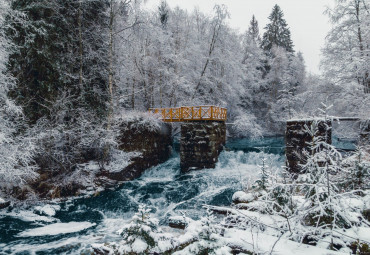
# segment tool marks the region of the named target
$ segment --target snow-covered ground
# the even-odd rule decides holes
[[[119,190],[104,192],[93,197],[72,200],[62,203],[36,206],[22,210],[0,210],[0,228],[7,230],[6,235],[0,235],[0,250],[10,253],[30,252],[34,253],[41,252],[61,254],[67,250],[73,253],[92,252],[96,249],[107,251],[136,249],[142,252],[147,249],[160,253],[168,250],[176,254],[191,254],[205,247],[212,248],[218,254],[228,254],[238,249],[241,253],[256,252],[263,254],[333,254],[349,254],[350,250],[346,246],[355,239],[370,242],[369,229],[362,224],[335,234],[337,243],[341,242],[345,245],[338,251],[327,250],[330,240],[322,239],[314,246],[304,244],[285,233],[281,236],[282,230],[286,229],[286,219],[278,215],[270,215],[251,210],[245,210],[245,207],[257,206],[256,198],[264,194],[263,192],[252,194],[241,191],[249,188],[259,176],[262,158],[272,173],[278,171],[284,162],[284,157],[275,154],[235,151],[224,151],[215,169],[197,171],[187,174],[180,174],[179,159],[175,157],[157,167],[150,169],[139,179],[129,182]],[[141,229],[149,232],[156,244],[152,247],[141,238],[123,235],[122,229],[128,226],[135,227],[133,216],[139,204],[146,204],[151,210],[150,217],[156,220]],[[353,209],[353,220],[357,217],[357,212],[370,207],[369,193],[361,199],[351,198],[346,201],[347,207]],[[183,222],[187,226],[184,230],[168,228],[167,224],[172,221]],[[219,211],[228,212],[228,216],[218,215],[210,217],[205,207]],[[295,204],[301,205],[305,203],[303,196],[293,196]],[[230,207],[232,199],[243,202],[240,207]],[[237,219],[230,229],[231,219]]]

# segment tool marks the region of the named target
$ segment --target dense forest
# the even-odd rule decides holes
[[[58,173],[71,173],[87,162],[96,161],[101,169],[106,169],[116,159],[120,140],[118,136],[123,122],[130,121],[137,115],[145,119],[141,125],[158,125],[158,118],[147,113],[150,108],[174,107],[194,105],[216,105],[228,108],[228,137],[252,138],[283,135],[286,121],[293,118],[298,119],[322,115],[336,117],[351,117],[370,120],[370,0],[335,0],[334,8],[327,8],[325,13],[332,24],[322,51],[321,74],[307,73],[303,54],[295,49],[289,26],[279,5],[272,6],[267,25],[262,28],[254,16],[248,18],[249,29],[241,33],[228,25],[229,13],[225,5],[214,5],[213,15],[206,15],[196,8],[191,12],[178,7],[172,8],[163,0],[154,10],[147,10],[143,0],[0,0],[0,196],[19,196],[21,188],[42,178],[47,170],[48,177]],[[287,182],[285,176],[277,179],[263,173],[258,196],[266,198],[256,202],[253,212],[270,213],[289,223],[282,230],[274,229],[272,235],[281,237],[290,231],[290,239],[302,243],[307,229],[298,216],[299,212],[305,212],[305,222],[319,218],[316,222],[322,238],[326,237],[327,229],[335,229],[338,224],[346,228],[356,214],[345,213],[337,208],[340,195],[339,186],[330,182],[328,176],[342,168],[338,166],[341,155],[331,146],[319,139],[318,146],[310,144],[312,151],[326,149],[309,159],[304,166],[306,174]],[[123,254],[133,254],[130,245],[140,239],[136,232],[144,233],[148,243],[167,238],[154,231],[157,222],[145,219],[150,210],[141,205],[131,224],[124,227],[120,233],[127,242],[117,251]],[[359,191],[368,200],[368,166],[354,159],[362,153],[357,151],[347,165],[351,172],[351,185],[346,182],[344,190],[352,195]],[[187,240],[177,246],[189,245],[183,254],[190,254],[190,249],[201,250],[202,242],[218,231],[213,228],[214,215],[209,210],[203,223],[189,221],[197,235],[204,235],[197,241]],[[295,207],[289,202],[293,192],[302,188],[307,192],[311,207]],[[326,190],[331,201],[317,197],[314,189]],[[324,169],[318,162],[323,159],[331,164]],[[109,249],[117,253],[113,244],[99,249]],[[342,136],[350,135],[345,125]],[[361,178],[361,183],[356,184],[352,179]],[[290,230],[290,221],[298,228]],[[267,223],[261,219],[259,228]],[[330,243],[334,244],[332,230]],[[345,178],[343,172],[336,177]],[[205,250],[219,248],[207,246]],[[320,112],[321,102],[325,109]],[[230,217],[229,222],[238,221]],[[266,168],[263,161],[262,172]]]
[[[366,117],[369,107],[369,14],[367,1],[338,1],[334,9],[326,11],[333,24],[323,51],[322,76],[306,74],[303,54],[295,52],[288,25],[279,6],[275,5],[270,13],[268,25],[261,31],[255,18],[251,17],[249,29],[243,34],[238,33],[225,24],[229,16],[226,6],[215,5],[213,16],[207,16],[196,9],[190,13],[179,8],[170,9],[164,1],[155,11],[145,11],[140,1],[95,0],[91,1],[1,1],[1,139],[1,179],[15,181],[34,176],[34,170],[42,164],[54,164],[73,165],[81,155],[82,148],[99,148],[105,150],[114,145],[114,123],[117,115],[124,115],[127,110],[146,111],[152,107],[212,104],[228,107],[228,119],[235,124],[229,133],[234,136],[257,136],[282,133],[281,122],[291,117],[313,116],[320,102],[333,103],[335,111],[332,115]]]

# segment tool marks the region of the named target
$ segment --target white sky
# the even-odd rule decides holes
[[[334,0],[167,0],[168,5],[172,8],[178,6],[191,12],[197,6],[203,12],[210,15],[213,15],[213,8],[215,4],[223,4],[227,6],[230,13],[231,17],[228,23],[231,27],[239,29],[240,32],[244,32],[248,27],[253,14],[259,23],[261,37],[265,26],[268,22],[268,17],[274,5],[278,4],[284,12],[284,16],[290,29],[295,51],[301,51],[305,59],[308,72],[319,73],[320,49],[324,46],[325,38],[331,26],[327,16],[323,14],[326,6],[333,6]],[[161,0],[147,0],[146,7],[152,9],[156,9]]]

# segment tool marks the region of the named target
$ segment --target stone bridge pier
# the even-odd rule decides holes
[[[306,161],[306,157],[304,151],[309,151],[308,142],[311,142],[313,138],[306,130],[306,127],[310,128],[313,122],[313,119],[306,119],[302,120],[288,120],[286,123],[285,141],[286,143],[286,166],[291,173],[298,174],[302,171],[301,167]],[[330,129],[326,132],[326,125],[332,127],[332,122],[327,120],[327,124],[324,120],[317,120],[317,136],[325,137],[325,133],[327,132],[326,142],[331,145],[332,141],[332,130]]]
[[[181,122],[180,156],[180,163],[182,172],[186,172],[193,170],[208,168],[214,168],[218,160],[218,157],[225,144],[226,138],[226,129],[227,109],[221,107],[210,105],[203,106],[184,106],[172,108],[157,108],[149,109],[150,112],[157,115],[165,122]]]
[[[187,171],[208,168],[214,168],[218,161],[218,157],[224,146],[226,141],[226,124],[222,121],[200,121],[196,122],[186,122],[181,124],[180,156],[180,164],[182,173]]]

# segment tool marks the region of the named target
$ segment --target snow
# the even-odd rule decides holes
[[[31,211],[12,211],[10,212],[4,212],[0,214],[1,215],[10,217],[17,218],[23,221],[28,222],[54,222],[58,221],[54,218],[49,216],[42,216],[35,213]]]
[[[247,250],[256,252],[258,254],[263,254],[265,253],[275,255],[313,255],[311,254],[320,255],[337,255],[344,254],[348,255],[348,253],[338,252],[318,247],[302,244],[285,239],[281,238],[277,243],[278,238],[264,233],[257,233],[248,231],[244,231],[236,229],[226,229],[224,236],[229,244],[233,244],[243,248]],[[273,250],[272,249],[276,241],[276,244]]]
[[[134,252],[141,253],[145,251],[148,247],[148,246],[145,242],[138,238],[139,239],[135,239],[134,243],[132,245],[132,249]]]
[[[321,117],[313,117],[315,118],[309,117],[311,118],[293,118],[286,121],[287,122],[295,122],[310,121],[314,121],[312,120],[320,121],[324,121],[325,119]]]
[[[193,219],[183,216],[172,216],[168,218],[168,220],[170,223],[179,224],[189,224],[192,220]]]
[[[232,197],[232,201],[237,201],[239,203],[248,203],[253,201],[254,199],[255,201],[255,196],[251,193],[246,193],[243,191],[236,191]]]
[[[6,201],[0,197],[0,204],[3,203],[7,202]]]
[[[36,212],[38,212],[43,215],[50,216],[55,216],[56,212],[56,211],[60,210],[60,206],[58,205],[46,205],[44,206],[37,206],[34,208]]]
[[[106,167],[108,171],[113,173],[115,172],[119,172],[121,171],[131,164],[132,162],[131,160],[134,158],[141,156],[143,154],[140,152],[135,151],[133,152],[128,152],[116,150],[112,153],[112,159],[108,166]]]
[[[365,206],[364,201],[358,198],[350,198],[346,199],[347,202],[349,207],[355,208],[360,210],[364,210],[365,208]]]
[[[78,232],[92,227],[96,225],[95,223],[85,222],[71,222],[67,223],[58,223],[52,224],[42,227],[27,230],[19,234],[20,237],[29,237],[38,236],[57,235],[71,233]]]

